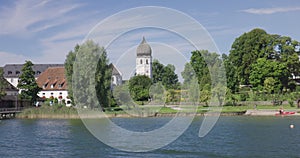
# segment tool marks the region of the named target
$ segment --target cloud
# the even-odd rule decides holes
[[[24,60],[29,60],[29,58],[22,55],[15,54],[7,52],[0,51],[0,57],[1,55],[0,62],[0,67],[4,66],[5,64],[14,63],[23,63],[26,61]]]
[[[0,22],[1,30],[0,34],[19,35],[17,36],[33,33],[31,32],[41,31],[60,24],[68,22],[66,19],[68,13],[79,7],[83,6],[83,4],[65,3],[60,3],[53,1],[44,1],[40,2],[32,0],[23,1],[19,0],[20,1],[15,1],[13,5],[8,5],[1,8],[0,13],[0,17],[1,21]],[[64,18],[65,20],[58,23],[56,20]]]
[[[271,14],[280,13],[287,12],[296,11],[300,11],[300,7],[278,7],[274,8],[257,8],[259,9],[253,8],[242,10],[240,11],[252,14],[260,14],[258,15],[267,14]]]

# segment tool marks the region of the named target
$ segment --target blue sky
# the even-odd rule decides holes
[[[220,1],[216,0],[202,1],[180,1],[176,0],[168,1],[154,1],[144,1],[140,0],[118,1],[114,0],[88,1],[81,0],[65,1],[43,1],[21,0],[17,1],[1,0],[0,4],[0,66],[10,63],[24,63],[25,60],[31,60],[35,63],[63,63],[66,55],[77,43],[81,43],[84,38],[96,24],[100,22],[107,17],[124,10],[135,7],[146,6],[159,6],[171,8],[185,13],[199,22],[209,33],[215,42],[221,53],[228,53],[234,39],[243,33],[257,27],[265,29],[269,33],[289,36],[296,40],[300,41],[299,21],[300,9],[300,1],[292,0],[236,0]],[[145,35],[148,41],[153,42],[162,42],[157,38],[152,38]],[[141,37],[134,40],[135,41],[140,41]]]

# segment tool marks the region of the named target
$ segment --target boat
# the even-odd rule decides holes
[[[282,112],[281,114],[278,112],[274,115],[292,115],[296,113],[297,112],[290,112],[286,111],[288,112]]]

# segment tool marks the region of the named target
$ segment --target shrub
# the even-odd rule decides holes
[[[295,107],[293,99],[290,99],[289,98],[288,103],[291,107]]]

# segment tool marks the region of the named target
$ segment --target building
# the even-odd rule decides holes
[[[137,48],[136,53],[136,75],[145,75],[149,77],[150,78],[152,78],[152,51],[150,46],[146,41],[144,37],[143,37],[142,41]]]
[[[111,85],[112,90],[114,87],[122,84],[122,75],[120,71],[112,64],[110,64],[110,67],[112,68],[112,72]]]
[[[15,87],[17,87],[19,79],[19,77],[22,73],[21,68],[22,70],[23,64],[6,64],[3,68],[4,75],[3,73],[3,75],[6,80]],[[61,64],[34,64],[32,68],[35,73],[35,78],[37,79],[39,75],[47,69],[47,68],[52,67],[62,67],[65,65]]]
[[[36,81],[39,87],[43,89],[38,93],[38,95],[39,97],[44,98],[57,98],[59,102],[60,101],[65,100],[67,103],[69,99],[68,100],[67,81],[65,75],[65,68],[63,67],[50,67],[40,74]]]
[[[5,93],[6,95],[1,98],[0,99],[0,108],[13,108],[17,107],[17,101],[18,89],[16,88],[6,80],[4,79],[3,78],[4,84],[3,82]],[[1,75],[0,77],[2,77]]]

